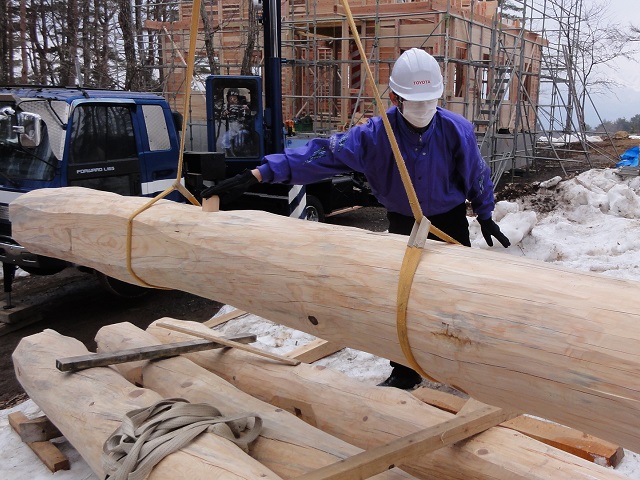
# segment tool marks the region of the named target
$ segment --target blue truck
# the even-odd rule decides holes
[[[154,94],[85,89],[81,88],[17,87],[0,87],[0,259],[3,265],[4,290],[9,296],[16,266],[36,276],[55,274],[69,266],[67,262],[30,253],[13,239],[8,211],[9,203],[24,193],[37,189],[77,186],[113,192],[122,195],[153,196],[171,185],[177,176],[179,152],[179,115],[172,112],[164,98]],[[140,290],[132,285],[98,274],[103,284],[115,292],[127,296],[136,295]],[[173,199],[180,201],[179,194],[173,193]]]
[[[173,111],[162,96],[146,93],[58,87],[0,87],[0,260],[3,266],[4,290],[10,300],[16,266],[34,275],[53,275],[70,266],[67,262],[30,253],[13,239],[8,211],[8,204],[21,195],[34,189],[79,186],[125,195],[153,197],[171,185],[177,176],[180,147],[181,115]],[[202,152],[184,152],[184,185],[197,198],[204,187],[259,164],[266,153],[274,150],[269,147],[269,127],[264,123],[260,77],[211,77],[207,81],[209,150]],[[262,210],[318,221],[329,215],[369,202],[366,186],[355,174],[330,178],[312,185],[293,187],[282,185],[258,185],[229,208]],[[223,118],[217,97],[233,88],[251,103],[249,117],[240,127],[231,125],[238,118]],[[95,272],[103,285],[114,294],[130,297],[144,293],[144,289]],[[174,192],[167,199],[185,201],[181,194]],[[281,148],[289,142],[283,133]]]

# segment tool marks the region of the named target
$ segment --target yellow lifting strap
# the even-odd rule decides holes
[[[407,330],[407,308],[414,276],[418,266],[426,239],[430,231],[439,238],[449,243],[459,244],[460,243],[431,224],[424,216],[397,142],[384,108],[380,94],[376,85],[347,0],[341,0],[355,42],[358,48],[368,80],[371,84],[380,113],[394,156],[416,223],[411,233],[400,271],[400,275],[397,294],[397,306],[396,322],[398,338],[403,353],[410,366],[422,376],[431,380],[436,381],[425,372],[417,362],[410,347]]]
[[[128,217],[126,251],[126,263],[129,274],[146,287],[160,289],[169,289],[150,284],[139,277],[134,271],[132,267],[132,247],[133,221],[135,217],[151,207],[159,200],[164,198],[175,190],[183,194],[186,199],[190,201],[193,205],[200,206],[198,201],[186,188],[181,182],[183,164],[184,140],[186,136],[186,120],[182,122],[182,127],[180,141],[179,156],[176,179],[172,185],[134,212]],[[191,82],[193,75],[196,44],[198,29],[201,0],[193,0],[192,9],[192,19],[190,29],[190,35],[189,54],[187,60],[187,68],[185,76],[185,94],[182,114],[184,119],[187,118],[191,92]]]

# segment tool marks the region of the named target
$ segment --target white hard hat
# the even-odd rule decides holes
[[[392,91],[401,97],[405,100],[414,101],[419,101],[432,100],[440,98],[443,92],[443,79],[440,68],[436,60],[429,54],[423,50],[416,48],[412,48],[401,55],[394,65],[389,81],[389,85]]]

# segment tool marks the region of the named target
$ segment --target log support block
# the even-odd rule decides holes
[[[317,338],[309,343],[294,350],[288,353],[287,356],[306,363],[313,363],[318,360],[323,358],[343,349],[344,347],[336,343],[330,342]]]
[[[28,305],[17,305],[7,309],[0,307],[0,336],[3,336],[17,330],[42,320],[42,311],[38,306]]]
[[[61,436],[59,430],[44,415],[30,420],[21,412],[15,412],[8,415],[9,422],[11,426],[21,438],[47,467],[50,471],[54,473],[60,470],[70,470],[70,465],[68,458],[53,444],[47,440]]]

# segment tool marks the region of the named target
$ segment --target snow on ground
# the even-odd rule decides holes
[[[499,245],[493,247],[496,251],[538,260],[569,268],[640,281],[640,176],[621,177],[612,169],[593,169],[563,183],[556,178],[542,183],[536,198],[538,206],[540,198],[544,198],[551,211],[541,212],[534,207],[533,197],[520,199],[516,202],[498,202],[494,217],[513,244],[507,250]],[[72,467],[71,471],[51,474],[8,426],[7,414],[20,410],[33,417],[39,409],[31,400],[11,409],[0,411],[0,449],[4,461],[0,467],[0,480],[36,480],[52,478],[63,480],[95,479],[89,468],[70,445],[62,440],[60,446],[70,459]],[[226,334],[249,332],[258,335],[258,347],[283,354],[310,341],[313,336],[281,326],[252,315],[245,315],[217,328]],[[368,384],[378,383],[388,375],[390,368],[387,360],[359,351],[345,349],[318,362]],[[632,480],[640,480],[640,455],[625,450],[625,457],[615,470]],[[469,219],[473,247],[487,249],[476,220]],[[234,309],[226,305],[217,315]]]
[[[556,146],[560,146],[568,144],[577,143],[581,142],[581,136],[572,134],[567,134],[557,137],[551,137],[550,143]],[[584,135],[582,137],[586,141],[592,143],[599,143],[603,141],[600,136],[592,136]],[[550,137],[542,136],[538,138],[538,143],[548,143]]]

